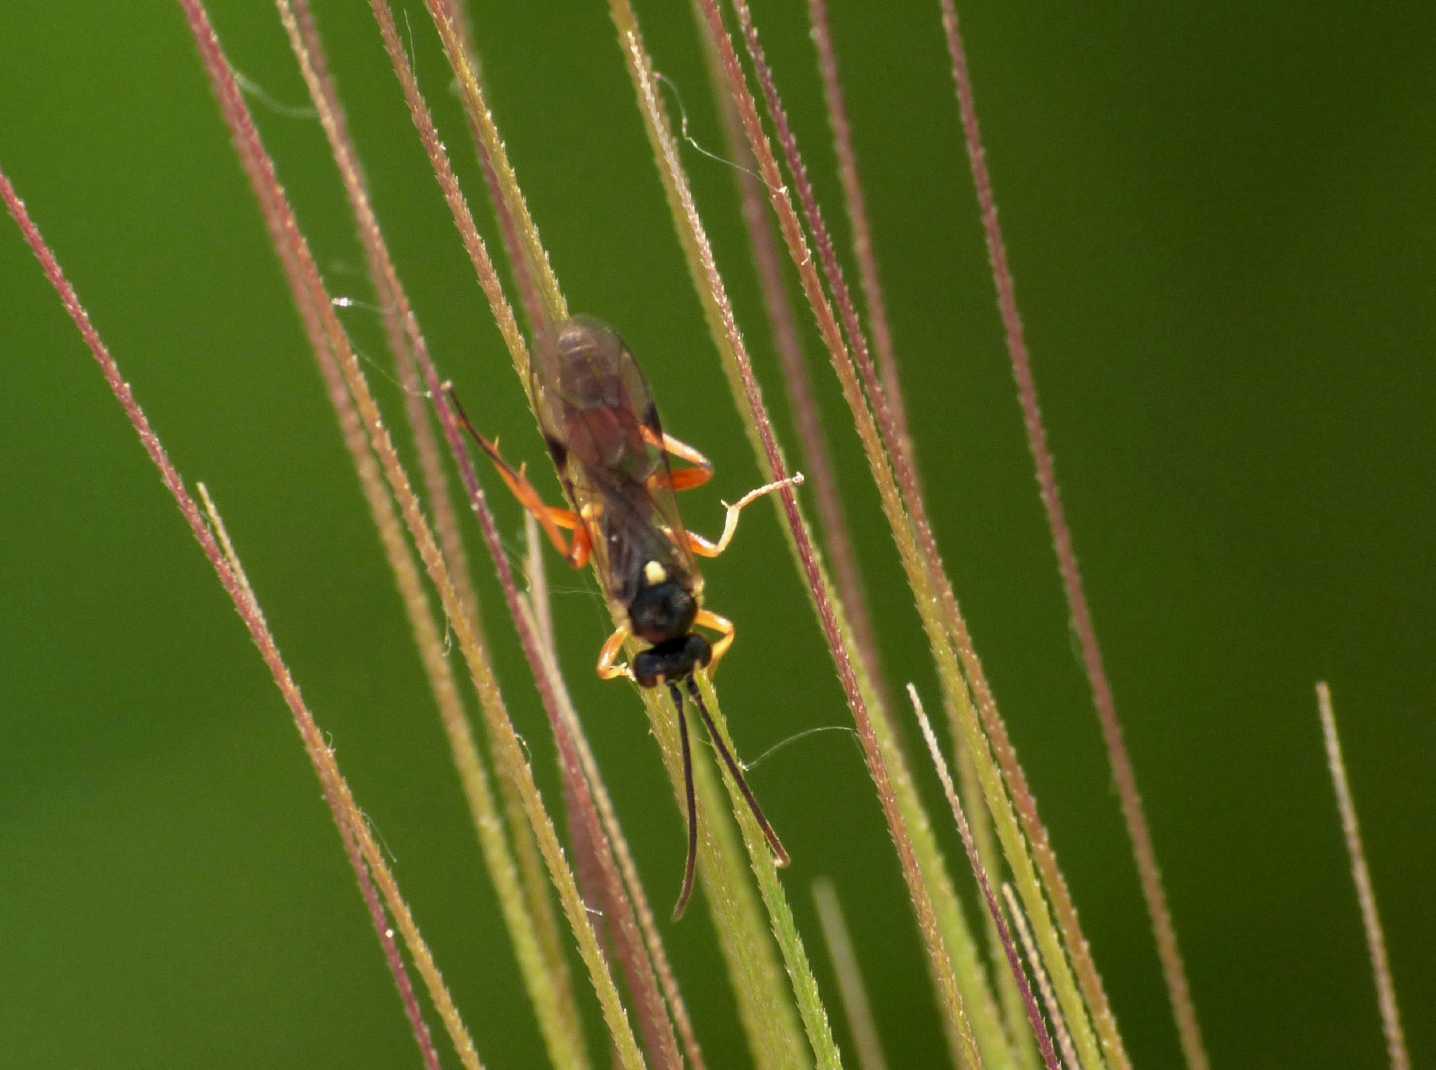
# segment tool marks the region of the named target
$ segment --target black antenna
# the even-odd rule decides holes
[[[711,740],[740,789],[754,817],[758,823],[773,853],[776,867],[782,868],[790,864],[790,857],[763,812],[754,794],[745,779],[741,769],[726,746],[703,702],[701,694],[694,678],[690,676],[688,680],[688,691],[702,718]],[[680,708],[680,725],[682,724]],[[675,685],[669,686],[676,690]]]
[[[673,683],[669,683],[669,689],[677,711],[686,794],[688,834],[687,855],[683,883],[673,914],[673,920],[677,922],[682,916],[694,890],[697,840],[697,814],[690,748],[681,690]]]

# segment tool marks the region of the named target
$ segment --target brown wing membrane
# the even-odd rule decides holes
[[[577,317],[558,325],[551,340],[537,347],[531,367],[533,392],[544,435],[575,509],[587,527],[597,562],[611,597],[625,605],[633,598],[647,562],[656,561],[673,577],[691,587],[697,576],[674,497],[658,414],[647,383],[627,347],[613,330],[598,320]]]

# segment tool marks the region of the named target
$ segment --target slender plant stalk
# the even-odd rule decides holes
[[[539,334],[549,319],[528,246],[521,235],[489,146],[484,127],[466,108],[465,113],[491,206],[494,212],[507,262],[514,276],[514,282],[531,334]],[[464,0],[449,0],[452,20],[456,30],[465,65],[472,73],[481,98],[485,95],[470,18]],[[551,278],[556,292],[558,282]]]
[[[677,1042],[666,1013],[651,959],[645,954],[640,928],[628,900],[587,784],[583,780],[578,753],[573,738],[578,724],[566,725],[552,690],[545,686],[539,643],[523,614],[516,591],[511,592],[512,582],[496,529],[490,535],[486,509],[466,455],[460,459],[460,470],[500,570],[511,612],[556,736],[565,771],[588,837],[598,846],[597,859],[615,927],[616,948],[637,1004],[649,1051],[666,1064],[678,1061]],[[472,221],[433,129],[432,120],[415,83],[386,5],[374,4],[385,45],[398,72],[414,118],[461,230],[473,234],[467,243],[475,254],[475,267],[491,300],[505,301],[482,242],[473,230]],[[493,310],[500,321],[512,315],[506,304]],[[464,52],[454,52],[453,59],[464,61]],[[516,351],[515,367],[522,366]],[[435,380],[430,390],[441,390]]]
[[[1035,998],[1028,984],[1014,941],[1007,928],[1002,911],[977,851],[973,836],[937,739],[914,685],[908,684],[908,693],[933,762],[946,796],[966,852],[990,916],[997,929],[1010,971],[1021,993],[1031,1031],[1035,1038],[1047,1070],[1057,1070],[1056,1056]]]
[[[397,274],[382,242],[375,244],[366,230],[362,215],[356,210],[370,275],[388,342],[403,386],[406,417],[414,433],[416,453],[434,524],[461,603],[467,607],[475,630],[482,635],[482,623],[477,614],[478,601],[470,579],[472,573],[442,462],[442,451],[431,424],[413,351],[413,342],[405,327],[407,297],[400,288],[396,295]],[[277,5],[323,128],[331,144],[347,193],[351,186],[363,193],[366,209],[370,200],[363,170],[359,166],[346,114],[338,94],[309,0],[293,0],[292,12],[284,2]]]
[[[985,799],[996,820],[1000,839],[1014,867],[1014,874],[1035,917],[1046,923],[1038,926],[1045,952],[1051,957],[1064,1001],[1078,1012],[1085,1029],[1085,1014],[1063,957],[1062,941],[1050,924],[1040,888],[1000,780],[987,755],[986,742],[975,718],[954,647],[946,631],[942,610],[961,623],[929,526],[906,512],[892,469],[893,459],[902,464],[901,450],[887,448],[856,378],[848,352],[775,159],[765,137],[733,47],[724,30],[714,0],[704,0],[710,32],[718,39],[729,81],[789,251],[813,310],[857,427],[927,633],[945,689],[963,714],[960,735],[975,757]],[[790,133],[782,140],[792,162],[795,183],[809,206],[824,266],[836,264]],[[745,5],[739,4],[739,13],[774,116],[783,116]],[[977,990],[978,1021],[994,1051],[1003,1045],[1001,1026],[985,985]],[[952,909],[945,932],[956,943],[966,930],[959,912]],[[885,415],[881,389],[866,359],[869,394]],[[1090,1032],[1083,1038],[1092,1064],[1101,1065]],[[853,338],[861,342],[861,332],[855,329],[850,302],[843,303]],[[902,479],[903,492],[916,495],[915,480]],[[884,415],[886,442],[894,442],[890,418]],[[839,290],[842,276],[830,267],[829,280]],[[964,946],[960,953],[965,961],[977,962]],[[970,667],[981,669],[968,645]]]
[[[99,365],[103,375],[229,597],[291,711],[362,890],[367,882],[361,862],[348,847],[352,843],[358,846],[402,934],[432,1000],[467,1070],[482,1070],[477,1051],[412,916],[325,739],[279,651],[246,579],[235,571],[188,490],[57,261],[5,173],[0,170],[0,196]],[[390,949],[393,940],[381,915],[377,917],[365,896],[389,964],[402,998],[418,1043],[427,1065],[436,1065],[416,1005],[405,993],[413,990],[402,977],[403,963]]]
[[[1065,885],[990,690],[941,559],[912,466],[896,444],[895,425],[868,352],[855,311],[768,67],[746,2],[734,0],[746,44],[819,250],[818,262],[842,312],[843,330],[828,301],[787,190],[764,134],[736,56],[717,13],[716,0],[705,0],[711,29],[720,44],[749,141],[759,161],[784,238],[812,306],[864,446],[945,689],[959,713],[958,734],[973,753],[983,793],[1019,889],[1030,913],[1060,999],[1076,1030],[1079,1050],[1089,1066],[1103,1063],[1065,954],[1073,954],[1084,992],[1091,1001],[1106,1050],[1121,1070],[1129,1063]],[[1054,928],[1033,864],[1034,855],[1057,905],[1062,935]],[[1007,779],[1022,818],[1021,831],[1001,779]],[[1003,773],[1000,779],[987,751],[989,740]],[[974,712],[969,683],[978,701]],[[854,366],[865,382],[859,386]]]
[[[545,672],[558,700],[562,715],[572,734],[585,776],[590,785],[601,821],[613,847],[616,861],[634,907],[649,957],[674,1021],[687,1063],[692,1070],[703,1070],[706,1064],[684,1000],[661,939],[650,904],[638,874],[631,850],[622,832],[612,800],[587,740],[580,728],[580,720],[557,665],[557,653],[551,629],[544,626],[539,606],[546,598],[546,589],[535,582],[526,601],[533,627],[541,640]],[[537,539],[537,524],[528,539],[535,552],[529,560],[542,562],[542,548]]]
[[[1207,1070],[1209,1063],[1134,770],[1126,745],[1060,494],[1027,347],[982,141],[972,85],[954,0],[941,0],[942,18],[948,44],[966,144],[1021,410],[1065,593],[1111,766],[1187,1065],[1194,1070]],[[1105,998],[1092,1004],[1101,1028]]]
[[[992,817],[986,805],[974,757],[959,733],[954,733],[953,763],[956,768],[958,792],[968,819],[979,858],[985,871],[994,877],[1002,872],[1002,857],[994,836]],[[1005,955],[999,931],[990,914],[984,913],[989,957],[1006,1030],[1014,1045],[1014,1059],[1020,1065],[1036,1068],[1039,1061],[1035,1040],[1026,1025],[1026,1010],[1018,987],[1009,970],[1003,968],[1001,961]],[[943,690],[944,714],[949,725],[957,725],[959,716],[953,696]]]
[[[673,1018],[690,1070],[704,1070],[706,1065],[683,997],[669,961],[631,851],[619,823],[613,803],[559,668],[543,545],[538,524],[532,513],[525,511],[526,560],[530,588],[525,603],[543,655],[545,669],[575,743],[601,819],[614,848],[616,860],[634,906],[648,953]]]
[[[237,84],[198,0],[181,0],[192,15],[192,26],[243,162],[263,209],[263,214],[290,281],[297,303],[323,330],[313,343],[317,358],[335,356],[387,481],[439,597],[499,745],[498,764],[517,782],[525,808],[603,1008],[605,1020],[625,1067],[639,1068],[644,1062],[583,902],[519,742],[506,715],[488,657],[464,616],[439,547],[426,521],[350,343],[336,315],[311,254],[252,121]],[[512,607],[518,598],[491,515],[480,495],[472,501],[497,565]],[[454,417],[444,400],[431,364],[422,369],[451,448],[462,444]]]
[[[1028,926],[1011,883],[1004,883],[1002,890],[1009,914],[1023,950],[1024,957],[1034,977],[1049,1019],[1052,1024],[1064,1065],[1069,1070],[1079,1070],[1080,1065],[1066,1024]]]
[[[388,534],[383,543],[396,577],[465,794],[486,866],[494,881],[500,908],[551,1059],[560,1066],[586,1067],[588,1060],[566,960],[554,950],[559,946],[557,924],[545,885],[525,880],[503,831],[488,775],[480,758],[443,644],[409,550],[399,531],[389,496],[383,492],[370,502],[378,528]],[[476,599],[467,580],[467,561],[456,527],[428,414],[418,396],[418,350],[428,359],[426,345],[379,228],[332,81],[307,0],[278,0],[278,9],[336,161],[352,207],[376,289],[381,296],[391,344],[407,380],[417,384],[405,401],[420,406],[418,413],[410,412],[431,501],[435,506],[439,529],[454,528],[443,540],[460,601],[477,631]],[[537,861],[537,847],[519,812],[508,822],[517,839]],[[358,457],[365,453],[361,434]],[[519,801],[509,792],[515,812]]]
[[[387,0],[371,0],[371,9],[378,25],[384,47],[394,69],[422,145],[432,164],[442,193],[449,207],[461,240],[472,263],[501,335],[512,356],[523,387],[527,392],[529,359],[527,343],[501,286],[497,271],[475,224],[463,192],[419,87]]]
[[[847,613],[864,669],[886,705],[890,700],[877,649],[876,633],[833,463],[798,328],[797,314],[783,274],[782,255],[766,206],[765,189],[752,170],[754,160],[744,138],[735,105],[726,90],[720,62],[710,37],[703,35],[704,54],[723,127],[726,153],[740,165],[734,172],[741,203],[741,212],[753,257],[763,303],[799,441],[800,456],[813,493],[824,552],[832,567],[838,594]],[[702,17],[695,0],[695,15]]]
[[[851,226],[853,251],[866,306],[885,396],[892,409],[899,446],[911,459],[913,455],[912,443],[884,292],[881,283],[866,204],[832,37],[827,0],[808,0],[811,35],[817,54],[827,114],[832,133],[846,212]]]
[[[867,309],[879,374],[875,378],[864,356],[865,341],[832,250],[823,252],[825,266],[835,298],[843,308],[849,340],[858,356],[859,370],[865,372],[870,400],[881,417],[884,403],[890,414],[883,428],[889,449],[902,460],[894,466],[900,485],[913,487],[907,497],[921,499],[915,457],[884,293],[881,285],[869,218],[831,31],[827,0],[808,0],[809,18],[846,212],[851,227],[853,252]],[[964,748],[959,748],[958,779],[962,796],[969,801],[978,853],[988,873],[997,873],[998,860],[985,807],[970,805],[981,796],[973,765]],[[1039,1056],[1029,1030],[1022,1024],[1026,1009],[1011,972],[998,968],[995,979],[1009,1033],[1018,1047],[1017,1058],[1024,1064],[1035,1065]],[[993,958],[1004,955],[996,927],[989,917],[987,926]],[[748,18],[747,26],[760,73],[767,67],[757,46],[756,29]],[[807,181],[798,163],[800,195],[811,204],[809,215],[818,219],[815,201],[801,192]],[[943,697],[950,724],[956,724],[954,697],[949,693]],[[821,246],[828,241],[819,222],[813,227]],[[791,168],[797,156],[796,141],[786,134],[784,142],[792,142]],[[776,89],[769,78],[765,90],[776,103]]]
[[[392,928],[365,862],[359,840],[347,826],[340,829],[346,854],[357,877],[361,893],[414,1035],[426,1067],[430,1070],[440,1070],[439,1058]],[[200,482],[195,486],[224,558],[248,603],[248,608],[267,626],[261,607],[221,515],[204,483]]]
[[[852,646],[851,633],[842,617],[790,487],[777,496],[788,522],[787,528],[856,721],[860,741],[897,850],[934,976],[954,1057],[968,1065],[981,1065],[981,1055],[964,1007],[951,961],[938,926],[932,898],[911,839],[928,825],[900,803],[915,800],[886,718],[869,714],[874,697]],[[775,480],[788,474],[720,277],[680,161],[675,142],[657,98],[651,65],[628,4],[614,1],[611,5],[675,221],[711,327],[760,463]],[[923,857],[937,860],[927,873],[942,870],[935,848]]]
[[[466,111],[483,147],[482,156],[492,168],[503,202],[511,214],[512,223],[527,254],[516,262],[516,270],[526,270],[537,284],[549,322],[556,323],[568,318],[567,305],[512,166],[465,45],[464,36],[448,0],[425,0],[466,103]],[[527,385],[527,370],[525,366],[519,372]]]
[[[888,1070],[867,991],[853,945],[849,928],[833,882],[826,877],[814,881],[812,890],[824,938],[837,979],[844,1010],[853,1038],[858,1070]]]
[[[788,1066],[801,1060],[802,1045],[769,944],[750,892],[742,884],[736,846],[724,825],[713,829],[710,822],[708,832],[700,838],[700,863],[718,931],[724,933],[723,951],[733,973],[740,1012],[757,1062],[761,1065]],[[528,355],[521,338],[507,329],[513,322],[486,251],[413,78],[392,18],[377,0],[374,7],[391,61],[398,73],[421,136],[466,246],[510,348],[521,382],[528,388]],[[674,712],[665,698],[644,694],[650,722],[677,792],[680,784]],[[698,791],[706,812],[718,813],[716,786],[702,763],[696,769]],[[466,63],[466,55],[458,48],[451,53],[459,64]],[[461,76],[461,80],[478,88],[477,78]],[[511,205],[515,219],[521,220],[526,213]],[[721,723],[722,714],[716,705],[709,711]],[[547,254],[534,259],[546,268]],[[536,232],[525,241],[538,245]]]
[[[868,213],[832,36],[827,0],[808,0],[810,32],[816,51],[828,122],[831,129],[846,213],[850,223],[854,259],[868,312],[884,396],[891,407],[897,446],[915,473],[916,463],[884,292],[882,288]],[[990,874],[998,871],[1000,857],[992,840],[990,818],[983,804],[972,761],[965,748],[959,748],[956,763],[959,788],[969,812],[975,840],[983,866]],[[1018,989],[1009,971],[998,968],[995,978],[1008,1031],[1018,1049],[1017,1055],[1023,1063],[1035,1066],[1038,1056],[1031,1034],[1024,1026],[1025,1009]],[[995,959],[1004,955],[995,924],[988,918],[989,951]],[[943,696],[949,723],[957,723],[951,695]],[[861,638],[863,616],[855,611],[854,624]]]
[[[1332,705],[1330,690],[1326,682],[1317,682],[1316,695],[1326,752],[1364,927],[1387,1047],[1389,1064],[1393,1070],[1409,1070],[1411,1063],[1405,1040],[1388,954],[1353,798],[1347,776]]]
[[[721,771],[748,850],[749,858],[796,997],[799,1014],[818,1067],[835,1067],[841,1062],[816,982],[768,848],[729,774]],[[642,40],[634,12],[626,0],[616,0],[609,5],[650,142],[660,163],[660,173],[686,251],[706,245],[672,136],[657,98],[651,60]],[[708,272],[693,272],[706,308],[721,286],[709,250],[698,257],[707,263]],[[727,734],[716,695],[704,678],[705,697],[721,734]],[[797,510],[792,485],[785,485],[778,495],[787,511]],[[787,471],[779,456],[773,479],[787,479]],[[767,430],[772,457],[778,456],[770,425]],[[705,275],[717,283],[717,289],[703,283]],[[691,270],[698,262],[690,257]]]

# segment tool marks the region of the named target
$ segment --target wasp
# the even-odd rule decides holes
[[[664,432],[649,385],[627,345],[611,327],[592,317],[572,317],[553,327],[534,349],[530,367],[531,393],[540,428],[571,508],[547,506],[524,473],[505,462],[496,443],[479,434],[456,403],[462,421],[522,506],[532,513],[557,551],[575,568],[593,563],[619,624],[600,650],[595,669],[603,680],[627,678],[643,688],[667,687],[677,711],[687,811],[687,853],[683,882],[673,917],[681,917],[694,888],[698,821],[684,699],[685,691],[762,831],[779,867],[790,859],[705,706],[694,675],[701,668],[713,673],[734,642],[735,624],[703,606],[703,581],[694,557],[716,557],[730,545],[741,510],[761,496],[802,481],[801,474],[757,488],[727,508],[724,528],[717,542],[687,531],[677,508],[676,493],[705,485],[713,476],[713,465],[700,452]],[[620,660],[630,639],[647,644],[628,661]],[[711,643],[697,628],[717,635]],[[674,470],[670,457],[686,465]]]

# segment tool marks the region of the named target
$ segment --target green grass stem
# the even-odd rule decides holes
[[[478,750],[428,599],[393,512],[392,502],[382,490],[369,496],[372,514],[398,585],[459,776],[486,867],[494,883],[500,909],[550,1057],[558,1065],[582,1068],[590,1065],[565,957],[557,953],[557,925],[545,882],[535,887],[531,862],[528,880],[514,858],[488,774]],[[278,0],[279,12],[343,180],[377,293],[382,295],[392,347],[416,382],[419,364],[429,362],[427,346],[384,241],[347,129],[338,96],[330,80],[307,0]],[[477,634],[477,603],[464,569],[465,558],[448,550],[457,535],[445,540],[445,554],[466,617]],[[517,816],[518,797],[509,790],[508,827],[532,857],[538,853],[530,827]],[[410,421],[417,434],[428,432],[429,452],[438,453],[425,410]],[[430,471],[430,503],[448,503],[445,483],[435,485]],[[361,439],[356,461],[367,457]]]
[[[358,858],[347,848],[350,841],[356,843],[393,916],[436,1009],[466,1070],[483,1070],[472,1039],[366,821],[338,767],[337,762],[285,662],[247,580],[233,568],[120,371],[7,175],[0,169],[0,195],[94,357],[110,389],[126,415],[251,636],[293,716],[307,754],[314,767],[362,891],[367,882]],[[187,4],[186,10],[206,60],[224,59],[203,8],[197,2]],[[386,952],[393,941],[381,918],[373,918]],[[417,1041],[428,1062],[425,1041],[427,1031],[417,1026],[410,1012]],[[386,953],[391,971],[402,968],[402,961]],[[396,982],[402,994],[407,986],[395,973]],[[230,81],[234,100],[238,100],[238,88]]]
[[[881,709],[861,666],[852,637],[790,487],[779,496],[787,523],[785,529],[812,596],[854,715],[867,763],[896,846],[934,974],[954,1056],[980,1066],[979,1049],[966,1016],[955,972],[939,932],[938,916],[924,873],[941,873],[942,865],[934,843],[925,868],[913,846],[913,827],[927,822],[920,812],[885,717],[870,712]],[[638,97],[684,251],[759,465],[772,480],[788,474],[759,390],[680,161],[675,141],[657,97],[651,65],[627,4],[612,4]],[[971,957],[974,967],[964,978],[981,977],[971,940],[962,954]],[[948,900],[960,919],[955,894]]]

